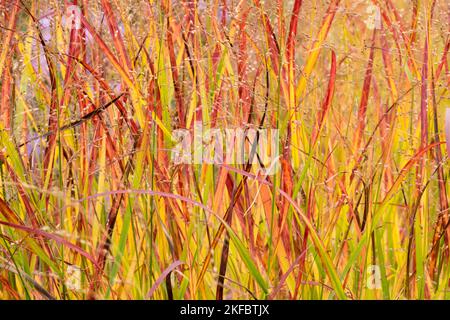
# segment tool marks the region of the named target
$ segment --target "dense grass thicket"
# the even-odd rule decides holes
[[[447,0],[78,0],[0,0],[0,299],[450,299],[450,227],[449,198],[450,110],[449,90],[450,5]],[[262,151],[247,136],[242,143],[247,159],[238,162],[236,152],[224,161],[175,161],[174,151],[179,145],[179,131],[195,136],[200,126],[205,133],[210,129],[260,132],[277,130],[276,145],[265,141],[273,162],[264,161]],[[180,150],[188,156],[198,151],[185,145]],[[200,145],[206,148],[214,137],[201,138]],[[231,150],[235,140],[226,140],[225,146]]]

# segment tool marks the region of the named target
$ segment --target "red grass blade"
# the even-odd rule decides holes
[[[293,8],[292,13],[289,30],[287,42],[287,49],[288,61],[289,61],[295,57],[295,38],[297,34],[297,30],[299,14],[301,8],[302,2],[302,0],[295,0],[295,2]]]
[[[355,152],[359,147],[363,135],[366,122],[366,116],[367,108],[369,97],[372,78],[373,63],[374,57],[375,41],[377,32],[375,28],[373,33],[369,58],[367,66],[362,90],[362,94],[359,107],[358,116],[358,124],[356,136],[355,141],[354,148]]]
[[[446,138],[447,154],[450,159],[450,108],[448,108],[446,109],[445,120],[445,132]]]
[[[53,240],[59,244],[63,245],[68,248],[84,257],[90,261],[97,267],[97,261],[89,254],[81,248],[75,245],[63,238],[57,235],[51,234],[38,229],[33,228],[4,221],[0,221],[0,225],[2,225],[33,234],[52,240]]]
[[[318,138],[323,127],[325,117],[327,113],[331,106],[332,101],[334,94],[335,83],[336,77],[336,55],[333,50],[331,53],[331,64],[329,80],[327,92],[326,96],[322,104],[321,109],[317,116],[316,125],[314,128],[312,139],[312,143],[314,146]]]
[[[156,290],[166,278],[169,274],[179,266],[184,264],[184,262],[179,261],[175,261],[166,268],[161,274],[155,282],[151,288],[146,295],[147,299],[151,298],[154,293]]]

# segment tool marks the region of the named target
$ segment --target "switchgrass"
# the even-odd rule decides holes
[[[69,1],[0,0],[0,90],[0,299],[450,299],[448,165],[450,133],[449,92],[450,7],[446,0],[409,1],[297,0],[288,1],[230,0],[189,1],[81,0]],[[272,175],[263,174],[257,165],[225,163],[179,164],[172,160],[176,129],[189,129],[193,134],[196,123],[208,128],[275,128],[279,130],[279,169]],[[252,145],[246,145],[250,155],[260,156]]]

